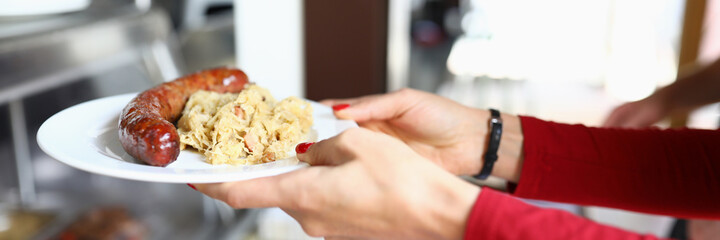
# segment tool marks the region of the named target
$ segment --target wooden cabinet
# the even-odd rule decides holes
[[[305,32],[305,62],[306,98],[313,100],[319,100],[329,98],[344,98],[386,92],[386,71],[388,0],[305,0],[304,4]]]

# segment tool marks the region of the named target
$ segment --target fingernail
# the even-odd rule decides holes
[[[349,107],[351,105],[347,104],[335,104],[337,105],[333,105],[332,108],[335,111],[340,111],[345,109]]]
[[[194,190],[196,190],[197,192],[197,190],[194,186],[194,185],[188,183],[187,185]]]
[[[306,152],[309,148],[311,146],[316,143],[314,142],[305,142],[297,145],[295,150],[296,150],[297,153],[302,154]]]

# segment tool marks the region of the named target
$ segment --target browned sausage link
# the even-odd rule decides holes
[[[178,119],[190,95],[199,90],[206,90],[218,92],[240,92],[248,82],[247,75],[239,69],[225,68],[216,68],[195,73],[160,85],[141,93],[129,102],[120,115],[119,124],[119,136],[123,148],[132,156],[154,166],[165,166],[176,160],[179,154],[179,136],[173,123]]]

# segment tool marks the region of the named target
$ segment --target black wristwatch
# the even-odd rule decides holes
[[[489,123],[490,134],[486,151],[483,157],[484,162],[481,170],[479,174],[475,175],[474,178],[482,180],[486,179],[491,173],[495,163],[498,158],[497,154],[500,143],[502,132],[502,120],[500,116],[500,112],[494,109],[490,109],[491,117]]]

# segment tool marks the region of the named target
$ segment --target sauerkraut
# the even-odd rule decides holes
[[[267,90],[256,85],[250,85],[240,93],[228,93],[224,94],[207,91],[198,91],[190,97],[177,124],[182,149],[190,146],[206,156],[206,161],[214,165],[221,164],[255,164],[269,162],[286,157],[288,152],[299,142],[304,140],[312,125],[312,107],[308,102],[296,97],[290,97],[277,102]]]

